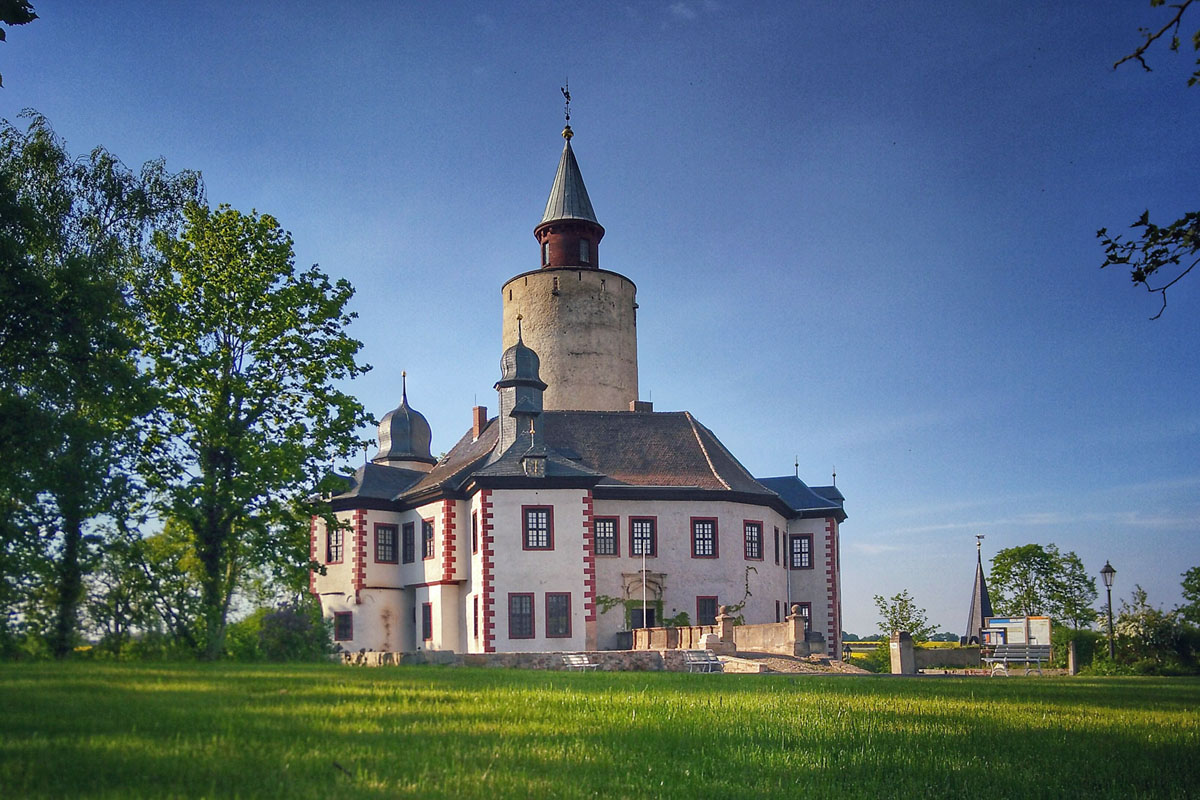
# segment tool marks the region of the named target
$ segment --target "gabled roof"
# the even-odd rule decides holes
[[[498,439],[499,429],[498,418],[492,418],[476,440],[472,440],[472,431],[468,430],[455,446],[417,483],[409,488],[400,499],[405,499],[439,491],[457,492],[470,476],[472,470],[483,462],[494,448]]]
[[[796,476],[782,476],[781,477],[759,478],[758,482],[779,495],[788,506],[801,517],[815,517],[834,516],[843,522],[846,517],[842,504],[845,499],[835,487],[818,487],[821,491],[808,486]]]
[[[599,224],[594,212],[569,140],[567,139],[540,225],[552,221],[568,219],[580,219]]]
[[[531,433],[520,434],[506,451],[493,461],[473,472],[471,476],[482,484],[497,483],[497,479],[513,478],[524,481],[527,477],[524,460],[530,456],[544,459],[544,477],[559,483],[566,482],[590,487],[603,478],[603,474],[587,467],[539,441],[535,441]]]

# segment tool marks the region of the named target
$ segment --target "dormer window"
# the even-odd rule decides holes
[[[542,245],[542,265],[545,266],[549,264],[549,242],[545,241]]]
[[[590,263],[590,241],[587,239],[580,239],[579,246],[580,251],[579,255],[581,263],[586,264]]]

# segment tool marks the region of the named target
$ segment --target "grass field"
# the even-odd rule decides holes
[[[0,797],[147,798],[192,797],[381,798],[404,797],[838,797],[1200,797],[1200,680],[1178,679],[793,677],[648,673],[587,674],[429,667],[351,668],[336,666],[114,665],[0,664]]]

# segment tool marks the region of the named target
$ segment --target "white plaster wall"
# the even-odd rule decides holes
[[[791,519],[788,529],[788,534],[811,534],[813,538],[812,569],[802,569],[790,570],[791,603],[811,603],[811,620],[812,630],[821,633],[826,639],[831,652],[838,652],[836,641],[830,641],[829,629],[833,599],[830,595],[826,569],[826,519]],[[785,555],[791,554],[785,546]],[[836,634],[840,639],[840,629]]]
[[[582,489],[536,490],[496,490],[491,491],[495,561],[492,579],[495,615],[494,646],[497,652],[514,652],[576,650],[584,649],[586,638],[585,623],[584,546],[585,534],[584,499],[588,493]],[[523,521],[522,508],[526,505],[544,505],[553,507],[553,550],[523,550]],[[534,593],[534,639],[510,639],[508,628],[509,593]],[[546,638],[546,592],[569,592],[571,596],[571,636],[567,638]]]
[[[619,517],[620,556],[612,557],[597,556],[597,595],[624,599],[624,573],[637,573],[641,568],[641,558],[631,555],[629,534],[631,517],[657,517],[658,556],[645,559],[648,572],[664,574],[663,617],[686,611],[692,624],[697,624],[697,596],[717,596],[719,605],[733,605],[745,601],[745,606],[739,613],[748,624],[775,622],[775,600],[783,601],[787,595],[787,571],[774,563],[773,527],[786,529],[787,521],[769,507],[721,501],[697,502],[669,500],[595,500],[595,517]],[[691,517],[712,517],[717,519],[719,557],[714,559],[696,559],[691,556]],[[625,629],[624,607],[619,605],[598,616],[598,644],[602,649],[615,646],[616,632]],[[744,522],[748,520],[763,522],[763,560],[747,560],[744,556]],[[751,597],[745,597],[748,576]],[[640,591],[635,591],[633,600],[640,598]],[[747,576],[747,566],[754,568]]]
[[[595,410],[628,411],[630,402],[638,399],[636,320],[636,288],[632,282],[617,273],[592,269],[544,269],[514,277],[502,287],[502,346],[507,349],[517,341],[517,314],[522,316],[523,341],[540,356],[540,377],[548,386],[543,399],[545,410]]]

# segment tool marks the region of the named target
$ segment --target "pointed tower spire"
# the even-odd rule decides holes
[[[981,556],[981,546],[984,534],[977,534],[977,566],[971,598],[967,628],[965,636],[966,644],[982,643],[982,631],[986,623],[987,618],[993,616],[993,611],[985,580]]]
[[[570,125],[570,94],[567,85],[560,88],[566,101],[565,112],[566,124],[561,134],[565,141],[559,165],[541,221],[533,232],[541,247],[541,267],[598,268],[598,245],[605,229],[598,223],[571,145],[574,134]]]

